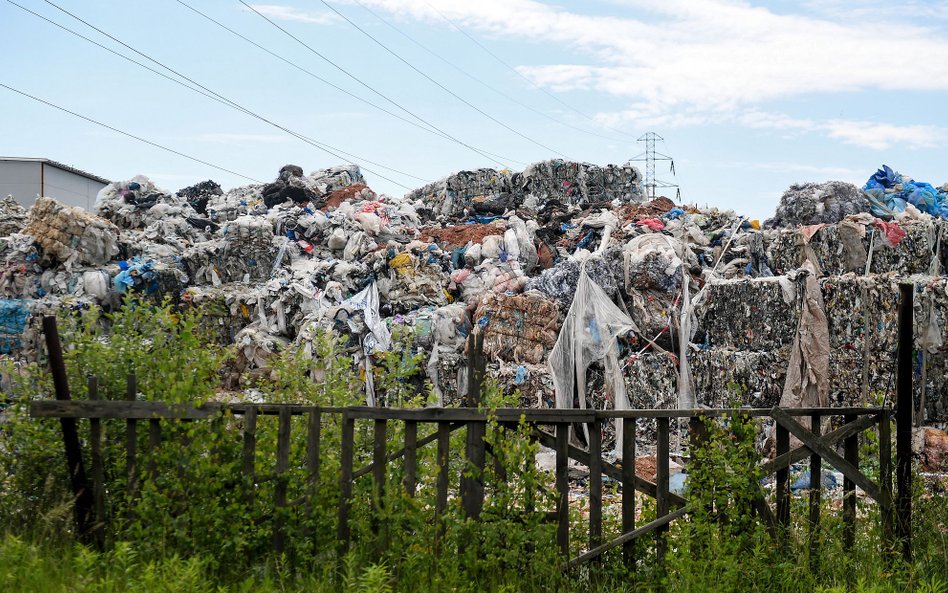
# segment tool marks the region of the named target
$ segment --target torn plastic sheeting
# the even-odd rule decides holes
[[[632,320],[613,303],[603,289],[591,280],[584,265],[581,269],[575,296],[567,314],[558,338],[550,354],[548,363],[556,392],[556,408],[574,408],[574,393],[578,392],[580,408],[586,409],[587,370],[592,363],[601,362],[604,366],[606,397],[612,400],[615,409],[628,409],[629,402],[618,361],[618,338],[638,330]],[[615,431],[621,435],[619,423]]]

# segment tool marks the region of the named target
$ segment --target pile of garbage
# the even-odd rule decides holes
[[[816,403],[855,404],[893,389],[896,283],[910,277],[918,288],[919,397],[932,419],[948,419],[948,359],[943,341],[948,304],[948,238],[944,193],[883,168],[863,190],[841,182],[793,185],[783,196],[775,218],[763,225],[733,212],[675,204],[666,198],[645,199],[639,170],[629,164],[600,166],[554,160],[537,163],[520,172],[485,169],[457,173],[400,197],[376,194],[355,165],[305,172],[300,166],[283,166],[272,183],[242,186],[226,191],[210,180],[170,193],[141,176],[108,185],[99,194],[94,214],[67,207],[51,198],[40,198],[28,213],[0,200],[6,216],[0,241],[0,352],[28,359],[37,357],[39,318],[62,308],[117,307],[128,292],[172,300],[182,307],[200,306],[220,342],[238,347],[228,383],[239,389],[246,377],[265,374],[273,358],[288,347],[312,354],[316,337],[326,330],[341,336],[371,404],[387,403],[374,378],[387,352],[402,350],[421,355],[424,375],[443,406],[460,402],[467,392],[467,336],[482,331],[490,376],[528,407],[656,407],[743,404],[768,407],[795,397]],[[792,394],[785,385],[791,361],[827,375],[809,394]],[[827,360],[799,360],[825,347]],[[810,349],[805,340],[823,340]]]

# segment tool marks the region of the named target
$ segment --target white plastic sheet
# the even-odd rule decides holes
[[[584,264],[580,272],[576,293],[548,362],[554,385],[556,408],[573,409],[574,386],[579,390],[578,407],[585,409],[586,371],[593,362],[602,361],[605,371],[606,388],[614,403],[615,409],[628,409],[630,405],[618,359],[618,338],[638,329],[631,318],[617,307],[603,290],[588,277]],[[621,422],[616,422],[616,453],[621,456]]]

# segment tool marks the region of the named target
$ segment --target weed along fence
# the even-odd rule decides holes
[[[389,507],[393,500],[427,501],[419,506],[434,527],[433,547],[440,551],[449,513],[459,513],[467,524],[484,525],[503,516],[506,529],[541,530],[562,555],[563,570],[598,564],[606,553],[621,547],[623,563],[634,568],[643,547],[634,544],[647,536],[655,538],[650,553],[659,563],[665,556],[669,523],[700,511],[706,503],[670,491],[671,422],[688,418],[690,470],[706,462],[696,452],[709,443],[708,420],[765,420],[774,424],[774,458],[753,465],[765,475],[775,474],[772,494],[757,482],[746,511],[765,524],[776,541],[790,537],[791,512],[790,466],[808,460],[810,477],[807,519],[813,547],[819,540],[823,468],[834,468],[844,476],[842,511],[845,546],[852,547],[856,531],[858,488],[877,505],[884,551],[901,544],[904,559],[911,560],[911,498],[912,350],[900,348],[896,411],[888,407],[656,410],[607,410],[337,407],[268,403],[228,403],[182,404],[141,400],[134,375],[128,375],[126,400],[100,400],[96,377],[88,377],[88,400],[72,400],[54,317],[44,319],[44,326],[57,399],[30,402],[32,418],[59,418],[75,502],[76,531],[92,544],[107,546],[111,525],[132,520],[135,500],[143,497],[146,488],[160,488],[161,472],[184,474],[187,459],[205,459],[224,470],[218,475],[254,522],[270,524],[272,552],[284,554],[301,534],[312,539],[310,548],[315,554],[344,553],[371,537],[382,548],[392,529],[409,529]],[[580,533],[571,519],[580,509],[570,508],[570,463],[588,468],[588,520]],[[643,430],[655,435],[656,468],[653,482],[636,471],[636,435]],[[554,471],[550,479],[524,479],[536,469],[536,445],[555,451]],[[612,423],[621,428],[617,449],[625,462],[613,462],[603,453],[604,427]],[[900,320],[900,343],[911,344],[911,291],[904,289]],[[877,459],[861,458],[858,436],[867,431],[877,433]],[[479,401],[484,369],[474,355],[471,364],[471,401]],[[321,511],[332,528],[300,531],[293,524]],[[486,513],[510,484],[517,484],[521,495],[509,499],[500,513]],[[618,512],[618,535],[604,536],[604,508]],[[218,438],[191,442],[191,432],[182,428],[214,427]],[[615,484],[620,498],[611,508],[604,505],[604,476]],[[637,512],[636,492],[654,500],[654,517]],[[892,418],[896,420],[896,492],[892,490]],[[518,436],[534,448],[504,447],[504,435]],[[159,465],[159,452],[169,447],[182,457]],[[877,463],[877,479],[870,479],[860,466]],[[83,451],[80,435],[88,434],[88,451]],[[124,508],[109,496],[125,500]]]
[[[139,477],[139,440],[150,453],[162,445],[163,427],[169,423],[242,417],[244,495],[252,499],[260,479],[275,479],[274,508],[305,505],[321,494],[315,490],[321,470],[321,438],[327,426],[341,426],[338,477],[339,493],[335,546],[344,553],[351,543],[350,518],[354,483],[362,478],[373,482],[373,507],[380,512],[390,464],[401,464],[405,494],[415,497],[422,483],[436,489],[432,518],[437,523],[453,496],[459,496],[465,517],[478,521],[487,492],[482,477],[493,451],[485,439],[489,420],[509,429],[526,426],[540,443],[555,450],[555,509],[549,515],[556,525],[555,540],[564,557],[570,551],[569,464],[570,459],[589,468],[589,526],[587,551],[563,562],[568,569],[593,561],[612,548],[624,546],[626,562],[634,563],[632,540],[654,533],[657,557],[664,555],[664,532],[669,523],[690,513],[689,499],[669,491],[669,448],[670,420],[689,417],[694,438],[700,438],[704,418],[735,416],[772,418],[776,426],[776,457],[763,465],[765,473],[776,473],[775,506],[773,510],[762,488],[750,512],[756,512],[778,539],[790,522],[790,465],[809,458],[811,481],[809,520],[813,530],[820,526],[821,467],[832,466],[845,475],[843,513],[849,546],[855,532],[857,486],[879,505],[883,535],[892,546],[898,536],[893,523],[892,467],[889,443],[890,409],[882,408],[757,409],[584,411],[523,409],[482,410],[463,408],[404,409],[359,407],[331,408],[289,404],[234,404],[176,405],[147,401],[34,401],[30,411],[35,418],[89,419],[91,449],[91,485],[78,485],[94,494],[89,518],[83,523],[101,544],[108,518],[102,471],[101,421],[123,421],[126,427],[126,491],[134,495]],[[634,459],[637,420],[650,418],[657,428],[657,469],[654,483],[636,474],[634,463],[609,463],[600,450],[602,423],[618,419],[624,427],[621,445],[624,459]],[[290,469],[290,438],[294,417],[305,417],[306,443],[303,461],[311,492],[296,500],[288,500],[285,476]],[[603,475],[621,484],[621,535],[604,542],[602,533]],[[260,416],[278,417],[274,467],[266,473],[256,466],[257,426]],[[874,429],[879,429],[879,480],[873,481],[859,470],[858,433]],[[642,525],[636,525],[635,490],[655,499],[656,518]],[[421,480],[417,456],[425,446],[437,448],[434,480]],[[570,443],[570,427],[586,425],[590,442],[585,450]],[[279,553],[285,549],[286,526],[276,514],[272,547]],[[451,456],[451,433],[465,427],[467,434],[463,455]],[[369,450],[357,451],[357,427],[368,423],[372,436]],[[819,433],[824,418],[843,417],[843,425],[823,435]],[[403,443],[390,443],[390,424],[402,422]],[[147,437],[138,438],[138,423],[147,423]],[[790,449],[790,435],[803,445]],[[521,513],[540,512],[528,507],[515,510]],[[836,444],[843,443],[844,454],[835,453]],[[356,459],[370,460],[358,467]]]

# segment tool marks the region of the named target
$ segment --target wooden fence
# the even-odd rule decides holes
[[[896,419],[897,497],[892,490],[891,421],[893,410],[886,407],[869,408],[642,410],[604,411],[582,410],[500,409],[490,412],[501,425],[527,423],[541,444],[555,450],[556,541],[564,557],[564,570],[599,559],[604,552],[622,546],[624,561],[635,564],[633,540],[654,532],[657,558],[662,559],[666,550],[665,533],[670,522],[689,514],[689,500],[669,491],[669,440],[671,419],[688,418],[692,437],[701,440],[701,418],[734,415],[771,418],[775,424],[776,456],[762,465],[765,473],[775,473],[775,504],[772,508],[762,490],[752,505],[776,538],[786,537],[790,519],[790,466],[809,457],[810,479],[808,519],[811,532],[819,528],[822,466],[833,467],[843,474],[845,545],[851,546],[856,531],[856,486],[879,505],[885,549],[901,541],[904,560],[911,560],[912,311],[913,286],[902,284],[899,323],[899,347]],[[71,484],[76,497],[75,511],[78,531],[101,544],[106,519],[102,445],[102,420],[114,419],[126,422],[126,491],[134,495],[139,483],[137,443],[139,422],[148,422],[148,446],[152,451],[161,445],[162,422],[208,420],[227,413],[243,416],[243,472],[253,481],[255,473],[256,421],[259,415],[279,416],[275,475],[288,473],[292,416],[307,415],[306,468],[314,486],[319,478],[321,417],[328,414],[340,415],[342,428],[337,537],[340,552],[348,551],[351,540],[349,517],[354,481],[371,474],[377,493],[384,491],[388,464],[400,460],[404,463],[404,489],[413,496],[417,483],[417,453],[420,448],[436,442],[437,477],[435,519],[445,512],[448,503],[450,433],[466,426],[464,459],[482,471],[491,452],[485,439],[488,413],[474,408],[401,409],[357,407],[333,408],[288,404],[233,404],[180,405],[138,400],[134,376],[129,377],[127,401],[98,401],[96,378],[89,378],[89,401],[71,401],[55,318],[46,317],[44,327],[57,400],[32,401],[30,411],[35,418],[60,418]],[[569,548],[569,489],[568,470],[570,458],[588,467],[590,516],[587,551],[568,560]],[[653,418],[657,428],[657,469],[654,483],[635,474],[636,419]],[[621,536],[602,542],[602,479],[605,474],[621,484]],[[485,500],[483,472],[462,472],[459,489],[464,514],[478,520]],[[859,468],[858,434],[877,427],[879,440],[879,481],[873,482]],[[622,422],[621,466],[602,458],[602,423],[615,419]],[[355,469],[355,422],[369,421],[375,424],[371,464]],[[636,526],[635,491],[655,498],[656,520]],[[76,419],[89,419],[91,479],[85,473]],[[475,404],[485,371],[483,362],[472,355],[468,369]],[[404,422],[404,445],[389,452],[387,423]],[[589,438],[586,450],[571,444],[569,434],[573,425],[586,425]],[[277,480],[274,503],[278,507],[289,506],[286,480]],[[283,526],[277,523],[274,530],[274,549],[280,553],[286,545]],[[824,419],[841,416],[844,424],[829,433],[821,434]],[[420,437],[420,425],[434,425],[435,429]],[[803,444],[791,450],[791,434]],[[842,455],[835,449],[842,442]]]
[[[490,411],[500,426],[527,423],[541,444],[555,450],[556,542],[564,555],[564,568],[572,568],[596,559],[610,549],[622,546],[626,563],[635,564],[633,540],[654,532],[657,558],[664,556],[667,525],[690,512],[689,500],[669,491],[670,421],[677,418],[689,418],[693,438],[701,438],[702,418],[735,415],[772,418],[776,427],[776,457],[762,465],[764,472],[776,474],[775,509],[771,507],[762,489],[752,509],[764,520],[775,537],[784,538],[790,521],[790,465],[809,458],[810,475],[809,522],[812,530],[819,529],[822,467],[832,466],[844,475],[843,515],[846,545],[851,547],[855,531],[857,486],[879,505],[884,537],[890,547],[894,542],[890,416],[889,408],[857,408],[579,411],[510,408]],[[281,508],[297,504],[287,500],[287,482],[278,478],[289,470],[291,417],[303,415],[308,418],[305,459],[307,475],[315,486],[320,474],[322,417],[339,415],[341,430],[337,543],[341,552],[347,551],[351,540],[349,517],[354,481],[371,474],[374,493],[384,492],[388,464],[399,461],[404,464],[404,488],[409,495],[416,494],[418,449],[434,443],[437,448],[437,484],[433,519],[437,521],[447,508],[450,474],[459,472],[459,494],[465,516],[478,520],[486,497],[482,473],[491,451],[485,440],[488,412],[469,408],[404,409],[360,407],[329,408],[294,404],[233,404],[177,405],[148,401],[96,401],[94,379],[90,379],[90,401],[47,400],[31,402],[31,415],[36,418],[90,419],[92,513],[88,523],[99,542],[103,536],[95,531],[106,523],[101,421],[118,419],[126,424],[126,491],[134,493],[139,480],[137,437],[140,422],[148,423],[148,449],[153,450],[161,445],[163,422],[206,421],[227,414],[243,416],[243,470],[252,485],[254,480],[257,418],[262,415],[279,416],[274,474],[277,478],[274,505]],[[589,527],[587,551],[567,561],[569,547],[568,464],[571,459],[589,468]],[[653,419],[657,427],[656,474],[654,483],[635,473],[637,418]],[[606,542],[602,540],[603,475],[621,483],[621,535]],[[879,481],[873,481],[859,470],[858,434],[876,428],[879,433]],[[603,423],[617,418],[623,425],[621,448],[626,463],[614,464],[603,458],[601,448]],[[356,421],[373,423],[372,463],[356,467]],[[463,472],[461,467],[449,468],[450,433],[466,427],[467,436],[463,459],[479,471]],[[656,519],[636,526],[635,490],[655,499]],[[387,437],[389,422],[404,422],[405,441],[392,451]],[[585,450],[569,442],[570,427],[579,425],[588,427],[589,443]],[[844,424],[829,433],[819,434],[823,419],[842,416]],[[275,524],[273,546],[278,553],[286,548],[284,526]],[[795,436],[803,445],[790,449],[790,435]],[[843,443],[843,455],[836,452],[836,444]]]

